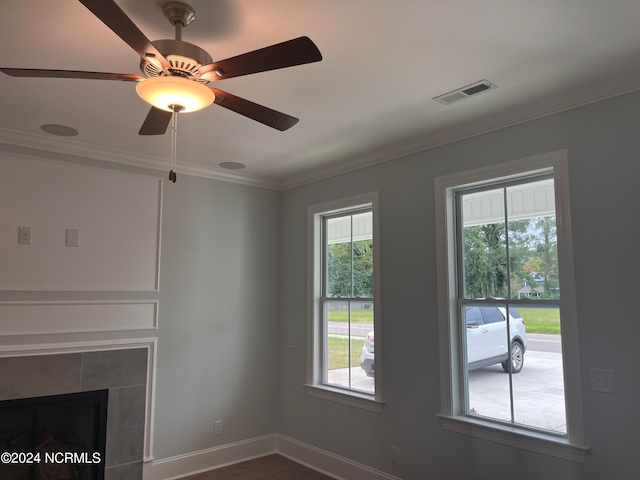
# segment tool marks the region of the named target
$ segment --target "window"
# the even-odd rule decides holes
[[[439,297],[442,385],[442,423],[444,428],[581,462],[586,450],[583,437],[580,374],[569,212],[566,152],[562,151],[465,173],[436,179]]]
[[[309,362],[307,391],[313,395],[377,411],[381,410],[381,368],[380,335],[374,335],[380,324],[378,303],[379,281],[377,227],[377,194],[367,194],[309,208],[309,333]]]

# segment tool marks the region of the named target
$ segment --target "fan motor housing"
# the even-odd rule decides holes
[[[200,83],[206,84],[209,80],[198,77],[198,70],[200,66],[213,63],[211,56],[204,50],[196,45],[179,40],[167,39],[153,41],[152,43],[165,57],[171,66],[170,70],[181,76]],[[165,72],[151,62],[147,62],[143,59],[140,63],[140,68],[143,74],[150,77],[166,76]]]

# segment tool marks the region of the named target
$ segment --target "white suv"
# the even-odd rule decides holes
[[[507,335],[506,308],[494,306],[472,306],[465,309],[467,340],[467,355],[468,369],[472,370],[500,363],[505,372],[519,373],[522,369],[524,361],[524,356],[527,346],[525,323],[515,308],[510,308],[509,314],[510,336],[510,356],[507,341]],[[374,377],[375,368],[374,353],[374,332],[369,332],[362,349],[361,358],[361,366],[368,377]]]

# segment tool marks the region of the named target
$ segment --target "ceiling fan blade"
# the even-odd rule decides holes
[[[285,131],[298,123],[299,119],[263,106],[244,99],[218,89],[211,88],[215,95],[215,103],[221,106],[271,127],[280,131]]]
[[[96,72],[77,71],[65,70],[32,69],[10,68],[0,68],[0,72],[16,77],[35,77],[58,78],[94,79],[103,80],[140,81],[146,78],[140,75],[118,73]]]
[[[159,109],[152,106],[139,132],[139,135],[161,135],[165,133],[171,120],[172,112]]]
[[[123,40],[145,60],[153,63],[165,69],[171,68],[165,57],[159,52],[151,42],[139,29],[117,4],[112,0],[80,0],[81,3]]]
[[[322,56],[316,45],[306,36],[301,37],[250,52],[200,67],[199,74],[206,75],[207,80],[213,81],[299,65],[316,62],[322,60]]]

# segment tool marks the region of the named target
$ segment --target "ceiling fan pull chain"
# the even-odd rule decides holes
[[[169,180],[175,183],[177,176],[175,171],[177,167],[176,162],[177,140],[177,128],[178,114],[180,110],[178,106],[173,106],[172,120],[172,124],[171,129],[172,129],[171,142],[171,162],[170,164],[171,170],[169,174]]]

